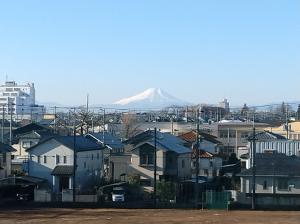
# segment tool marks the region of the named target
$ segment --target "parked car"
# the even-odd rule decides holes
[[[112,201],[115,202],[124,202],[125,200],[125,191],[123,187],[114,187],[112,193]]]

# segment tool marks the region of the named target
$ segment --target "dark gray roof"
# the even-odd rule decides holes
[[[73,166],[69,165],[59,165],[55,167],[51,174],[51,175],[56,176],[72,176],[73,174]]]
[[[3,153],[12,152],[16,151],[14,148],[7,144],[5,144],[1,142],[0,143],[0,152]]]
[[[285,140],[287,139],[283,136],[272,132],[267,131],[264,131],[256,133],[255,137],[257,141],[272,140]],[[248,140],[252,140],[253,139],[253,135],[252,135],[248,137]]]
[[[105,148],[91,140],[90,140],[83,136],[76,136],[75,141],[75,147],[77,152],[83,151],[87,151],[104,149]],[[26,150],[27,151],[29,151],[42,144],[52,139],[53,139],[59,142],[69,148],[74,150],[74,137],[72,136],[54,136],[40,142],[36,145]]]
[[[259,176],[296,176],[300,177],[300,158],[295,156],[287,156],[284,154],[277,154],[266,153],[262,154],[257,154],[256,157],[256,175]],[[250,168],[240,173],[239,176],[251,176],[252,174],[252,168]]]
[[[103,133],[90,133],[86,135],[87,138],[98,143],[103,144],[103,143],[113,149],[117,149],[124,148],[124,144],[122,143],[120,139],[108,132],[104,132],[104,136]],[[105,139],[105,143],[104,141]]]
[[[13,131],[13,136],[15,136],[26,133],[30,132],[35,130],[35,131],[39,130],[43,130],[47,129],[47,128],[41,125],[35,123],[31,123],[29,124],[24,126],[16,129],[14,130]]]
[[[156,140],[157,144],[157,147],[165,151],[173,151],[179,154],[186,153],[191,153],[191,149],[184,146],[185,141],[184,141],[177,137],[168,133],[164,133],[157,131],[157,136]],[[155,142],[154,139],[154,132],[153,130],[149,130],[147,131],[142,133],[134,137],[130,140],[126,141],[128,142],[126,143],[133,144],[137,147],[144,144],[148,144],[152,146],[154,146]]]

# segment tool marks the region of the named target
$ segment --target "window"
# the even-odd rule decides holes
[[[267,181],[264,181],[263,186],[263,190],[267,190],[268,186],[267,188]]]
[[[60,156],[58,155],[56,155],[56,164],[59,164],[60,162]]]
[[[65,165],[67,162],[67,156],[64,156],[63,159]]]
[[[92,154],[91,157],[92,161],[94,158],[94,154]]]
[[[154,163],[153,158],[153,154],[142,154],[140,157],[140,165],[153,165]]]
[[[140,165],[144,166],[153,165],[154,163],[154,151],[152,147],[147,145],[146,146],[142,146],[140,149]]]
[[[86,169],[86,162],[84,162],[84,169]]]
[[[22,143],[22,147],[26,149],[31,147],[32,143],[31,141],[23,141]]]
[[[210,163],[210,167],[213,167],[213,161],[208,162]]]
[[[279,178],[278,181],[278,190],[283,191],[287,191],[288,189],[288,179],[286,178]]]
[[[241,134],[241,138],[245,138],[244,139],[249,137],[249,133],[247,132],[242,132]]]
[[[47,156],[44,156],[44,164],[48,163],[47,162]]]
[[[182,168],[185,168],[185,160],[183,158],[182,163]]]
[[[98,154],[97,152],[97,158],[99,161],[100,156],[99,152]]]
[[[207,177],[209,174],[209,173],[208,169],[204,169],[204,173]]]
[[[40,158],[41,160],[40,156],[41,155],[37,156],[37,161],[40,165],[41,161]]]

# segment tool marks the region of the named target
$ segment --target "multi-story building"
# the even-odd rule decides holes
[[[25,85],[19,85],[14,81],[6,81],[5,84],[0,86],[0,110],[1,114],[4,108],[5,113],[10,113],[12,109],[12,114],[16,115],[17,114],[22,115],[31,114],[40,108],[35,105],[35,88],[33,83],[23,84]]]
[[[235,155],[240,155],[240,150],[244,151],[247,147],[248,143],[248,137],[252,134],[253,130],[253,123],[251,122],[243,122],[239,120],[223,120],[223,121],[216,123],[215,123],[210,126],[211,130],[211,134],[217,136],[219,141],[224,145],[223,152],[224,155],[228,155],[229,156],[233,153],[237,154]],[[261,131],[265,130],[269,125],[264,123],[255,123],[255,127],[258,132]]]

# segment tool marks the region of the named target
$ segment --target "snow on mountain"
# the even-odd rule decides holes
[[[136,108],[145,109],[149,108],[154,109],[160,109],[165,107],[174,106],[184,106],[190,104],[186,102],[175,97],[171,95],[159,88],[149,88],[143,92],[138,94],[137,95],[122,99],[114,103],[114,105],[123,106],[123,107],[132,108]]]

